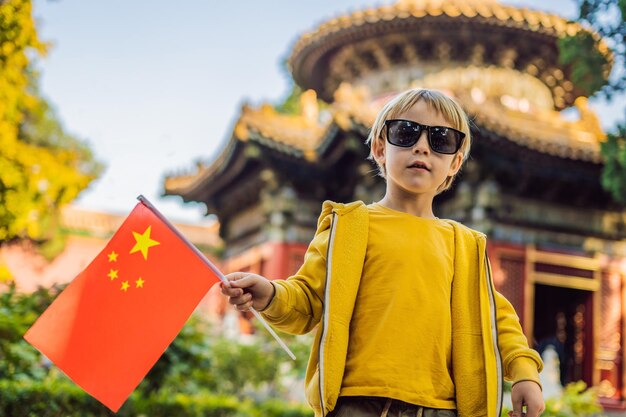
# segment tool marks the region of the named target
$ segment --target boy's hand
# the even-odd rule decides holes
[[[229,296],[229,303],[234,304],[239,311],[248,311],[251,307],[257,310],[263,310],[270,302],[274,295],[274,286],[265,278],[259,275],[243,272],[235,272],[225,276],[232,286],[229,288],[222,283],[220,285],[222,294]]]
[[[541,388],[538,384],[532,381],[521,381],[514,384],[511,390],[511,399],[513,407],[513,411],[508,413],[510,417],[539,417],[545,409]],[[522,405],[527,405],[526,413],[522,413]]]

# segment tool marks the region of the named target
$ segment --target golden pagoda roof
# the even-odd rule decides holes
[[[502,4],[495,0],[401,0],[394,4],[356,11],[349,14],[333,18],[323,23],[314,30],[301,36],[295,45],[292,52],[292,58],[308,45],[332,34],[352,27],[356,27],[381,21],[391,21],[397,19],[405,19],[410,17],[441,16],[456,17],[463,16],[469,18],[479,17],[487,20],[496,25],[513,26],[537,31],[541,30],[551,32],[558,36],[574,35],[583,27],[575,22],[570,22],[560,16],[540,11],[506,5]]]
[[[554,96],[556,109],[570,107],[577,97],[588,93],[572,82],[570,68],[558,61],[558,39],[585,31],[597,39],[599,52],[607,57],[609,63],[602,73],[607,78],[612,64],[611,51],[598,34],[576,22],[569,21],[555,14],[502,4],[495,0],[400,0],[395,3],[360,10],[330,19],[311,31],[302,35],[295,43],[288,60],[288,67],[296,83],[304,89],[313,88],[324,101],[330,102],[335,89],[343,82],[357,84],[378,75],[385,74],[389,77],[379,88],[385,88],[385,83],[396,83],[420,72],[427,71],[438,65],[442,68],[473,63],[488,66],[492,65],[517,69],[535,76],[550,88]],[[566,84],[572,87],[558,98],[559,92]]]

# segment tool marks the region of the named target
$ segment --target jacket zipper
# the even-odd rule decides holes
[[[329,321],[329,313],[328,315],[330,300],[330,291],[332,268],[332,258],[337,217],[336,213],[333,214],[329,236],[329,241],[327,249],[326,268],[326,276],[323,315],[321,334],[318,351],[319,377],[319,390],[322,415],[326,416],[326,409],[324,401],[324,393],[323,389],[324,385],[324,350]]]
[[[497,407],[495,416],[498,417],[501,415],[503,396],[502,383],[503,385],[502,368],[502,362],[501,355],[498,344],[498,340],[497,319],[495,297],[493,292],[491,272],[487,252],[485,249],[485,266],[487,274],[487,283],[489,294],[489,298],[491,310],[492,336],[494,346],[494,350],[496,354],[497,382]]]

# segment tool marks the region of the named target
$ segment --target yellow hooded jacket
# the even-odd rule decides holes
[[[278,329],[295,334],[303,334],[317,328],[305,378],[306,396],[317,417],[323,417],[334,409],[341,387],[349,339],[349,328],[362,273],[368,236],[368,210],[363,202],[343,204],[326,201],[323,205],[315,237],[308,248],[302,268],[293,276],[284,281],[273,281],[276,292],[271,302],[262,312],[263,316]],[[457,412],[459,417],[500,417],[502,403],[502,379],[515,383],[524,380],[532,380],[539,384],[539,373],[544,366],[537,352],[529,348],[517,315],[509,302],[495,290],[491,276],[491,269],[486,251],[486,235],[452,220],[446,220],[454,227],[455,239],[454,272],[451,303],[452,323],[452,371],[455,384]]]

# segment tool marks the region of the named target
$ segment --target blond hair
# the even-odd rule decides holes
[[[438,91],[433,90],[416,88],[408,90],[396,96],[385,105],[378,114],[365,143],[370,147],[370,153],[368,159],[373,161],[377,164],[380,176],[384,178],[386,173],[384,165],[380,165],[374,158],[373,149],[376,146],[385,146],[385,121],[394,118],[407,111],[422,99],[430,109],[435,111],[445,118],[452,126],[450,126],[466,134],[459,151],[463,154],[462,166],[469,156],[471,145],[471,140],[470,123],[466,114],[459,104],[453,99]],[[456,175],[447,177],[437,190],[438,194],[450,188]]]

